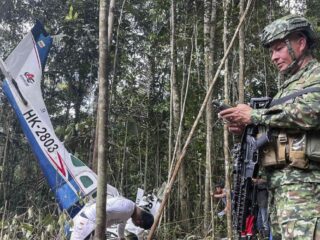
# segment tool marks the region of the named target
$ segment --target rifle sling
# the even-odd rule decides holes
[[[272,101],[269,106],[270,107],[272,107],[276,105],[282,104],[286,102],[291,99],[293,99],[299,96],[301,96],[307,93],[318,92],[320,92],[320,87],[311,87],[307,88],[304,89],[300,90],[299,90],[293,93],[286,96],[282,97],[281,98],[272,100]]]

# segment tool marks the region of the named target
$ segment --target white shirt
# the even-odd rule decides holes
[[[124,232],[126,223],[129,218],[131,218],[135,208],[135,203],[128,199],[118,196],[120,197],[108,198],[107,200],[106,209],[107,215],[106,228],[114,224],[118,224],[118,234],[119,238],[124,238]],[[96,211],[96,202],[92,202],[94,203],[89,203],[83,207],[83,209],[73,218],[74,224],[73,231],[71,236],[71,240],[80,240],[84,239],[95,229]]]

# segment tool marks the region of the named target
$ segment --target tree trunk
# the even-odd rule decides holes
[[[145,146],[145,155],[144,176],[144,183],[143,181],[144,190],[147,191],[147,185],[148,169],[148,162],[149,146],[148,148],[149,144],[149,132],[147,131],[146,130]],[[148,127],[147,128],[148,130]]]
[[[171,0],[171,15],[170,19],[171,27],[171,76],[172,97],[173,117],[173,126],[174,134],[176,142],[177,149],[176,154],[173,158],[174,159],[178,158],[181,153],[181,135],[178,134],[179,124],[181,115],[180,106],[179,94],[177,81],[176,76],[176,67],[177,61],[176,57],[175,28],[175,17],[176,5],[175,0]],[[185,163],[181,167],[179,174],[179,200],[180,206],[181,220],[183,221],[181,225],[184,230],[188,231],[189,224],[188,221],[189,217],[188,212],[188,203],[187,184],[185,170]]]
[[[168,132],[169,130],[168,143],[168,182],[171,177],[171,172],[173,168],[174,164],[173,162],[174,158],[172,150],[173,142],[173,97],[173,93],[172,68],[173,68],[171,65],[171,75],[170,90],[170,94],[169,113],[169,127]],[[170,215],[168,214],[165,214],[164,218],[165,222],[168,222],[170,219]],[[172,45],[171,48],[171,57],[172,63],[171,63],[173,66],[173,56]],[[168,206],[170,206],[170,197],[168,200]],[[168,209],[166,207],[165,212],[166,213],[167,213]],[[171,41],[173,40],[171,39],[170,39]]]
[[[109,10],[108,15],[105,16],[105,22],[107,18],[108,20],[108,27],[106,30],[107,37],[106,42],[106,55],[110,54],[110,50],[112,41],[113,25],[114,21],[114,16],[115,0],[111,0],[109,6]],[[96,170],[98,164],[97,161],[98,155],[97,151],[98,145],[97,147],[98,138],[96,137],[95,138],[94,143],[95,141],[93,152],[93,169]],[[108,64],[108,59],[106,56],[106,67],[105,65],[106,71],[106,79],[108,85],[108,76],[111,68]],[[99,127],[98,123],[95,130],[95,137],[98,133],[98,125]],[[107,115],[111,112],[110,111],[108,107],[106,115]],[[97,111],[97,120],[98,122],[99,115],[99,111]],[[100,19],[99,21],[99,30],[100,28]],[[106,1],[105,6],[106,8],[107,3]],[[99,69],[100,67],[100,61],[99,63]],[[115,65],[113,70],[115,71]],[[100,5],[101,7],[101,3],[100,1]],[[101,13],[101,8],[100,11]],[[100,40],[100,35],[99,38]]]
[[[229,150],[228,131],[226,124],[224,127],[224,147],[225,169],[225,187],[227,194],[227,209],[228,207],[227,216],[227,227],[228,239],[232,239],[232,228],[231,203],[231,198],[230,193],[231,189],[230,184],[230,171]],[[224,16],[224,24],[223,39],[224,51],[226,54],[227,50],[228,42],[227,44],[228,38],[227,34],[228,32],[228,12],[229,4],[230,4],[229,0],[224,0],[223,2]],[[225,102],[228,103],[229,101],[229,90],[228,86],[229,76],[228,58],[226,58],[224,70],[224,86]]]
[[[112,101],[113,101],[115,97],[114,94],[116,94],[116,89],[115,91],[116,85],[116,81],[115,81],[117,73],[118,52],[119,48],[119,42],[120,28],[122,20],[124,5],[126,4],[126,0],[123,0],[122,4],[119,18],[118,23],[116,34],[115,47],[114,59],[112,73],[113,71],[113,73],[110,80],[110,98],[109,103],[110,101],[110,106],[112,105]],[[110,37],[112,34],[112,32],[108,31],[110,32]],[[110,110],[108,110],[109,116],[110,114]],[[110,14],[109,17],[110,19]],[[109,45],[109,40],[108,43]],[[109,33],[108,34],[109,36]]]
[[[239,80],[238,84],[239,92],[239,103],[244,103],[244,70],[245,62],[244,47],[245,35],[244,31],[245,27],[245,24],[243,24],[240,29],[239,32]],[[240,15],[239,19],[240,19],[244,12],[244,8],[245,8],[244,4],[244,0],[240,0],[240,4],[239,15]]]
[[[107,36],[108,26],[109,30],[112,29],[111,25],[107,26],[107,0],[100,0],[99,19],[99,83],[98,114],[98,128],[97,126],[98,132],[98,147],[97,145],[98,153],[98,181],[97,192],[96,219],[95,240],[100,240],[105,239],[106,221],[106,200],[107,172],[107,164],[106,157],[107,155],[105,151],[107,148],[107,122],[108,118],[106,110],[108,106],[108,91],[107,68],[106,68],[108,61],[109,48],[108,44],[111,40],[108,41]],[[113,9],[115,4],[114,0],[111,0],[109,9],[113,11]],[[114,21],[110,21],[109,24],[113,22]]]
[[[205,172],[205,187],[204,192],[205,196],[204,201],[204,234],[209,230],[210,222],[209,214],[210,212],[210,181],[211,183],[210,174],[211,165],[212,135],[212,94],[211,94],[206,105],[206,109],[205,113],[206,119],[206,156],[205,167],[206,165]],[[210,30],[210,7],[211,3],[210,0],[205,0],[204,3],[204,59],[205,73],[204,77],[207,89],[210,84],[211,79],[210,72]]]
[[[215,169],[215,158],[213,158],[212,149],[213,144],[214,146],[213,137],[213,123],[214,121],[213,116],[212,101],[212,97],[210,97],[207,103],[206,108],[206,125],[207,129],[206,142],[206,173],[205,180],[206,178],[205,187],[205,193],[206,197],[205,200],[208,201],[204,206],[208,208],[205,211],[205,216],[209,219],[205,219],[208,225],[205,225],[205,229],[210,226],[210,221],[211,219],[211,223],[212,233],[212,239],[215,239],[215,232],[213,204],[213,199],[210,193],[213,192],[212,185],[212,173]],[[207,70],[205,70],[207,77],[206,83],[208,89],[213,79],[214,59],[214,52],[215,46],[214,42],[216,29],[217,5],[216,0],[211,0],[210,18],[209,29],[209,37],[207,31],[205,35],[205,43],[207,41],[209,42],[205,45],[205,49],[208,48],[207,44],[209,44],[209,51],[205,51],[205,59],[209,66],[205,63]],[[206,215],[206,211],[210,210],[211,216],[210,220],[209,215]],[[208,37],[210,39],[206,39]]]
[[[9,118],[7,115],[6,128],[6,134],[5,143],[3,147],[3,151],[1,153],[1,157],[0,159],[2,159],[1,166],[2,167],[1,174],[1,178],[0,191],[2,192],[3,196],[3,200],[5,201],[7,200],[6,191],[6,187],[5,180],[6,164],[8,156],[9,146],[10,133],[9,120],[8,122]],[[11,114],[8,115],[11,116]]]
[[[123,149],[123,153],[121,163],[120,187],[120,192],[121,190],[122,194],[125,194],[125,187],[124,189],[125,182],[124,180],[126,176],[126,172],[127,166],[125,162],[126,160],[127,143],[128,127],[128,122],[126,122],[125,125],[125,135]]]

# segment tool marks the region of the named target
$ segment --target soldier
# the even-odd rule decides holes
[[[270,51],[271,60],[278,70],[283,81],[279,91],[273,99],[282,100],[268,109],[253,109],[245,104],[240,104],[235,107],[220,112],[220,116],[227,121],[229,131],[235,134],[240,134],[246,125],[253,124],[271,129],[270,143],[262,149],[263,155],[261,161],[266,170],[270,192],[270,207],[273,239],[320,239],[320,132],[320,65],[311,52],[316,47],[317,39],[316,33],[310,22],[304,16],[290,15],[279,19],[266,26],[261,35],[262,45]]]

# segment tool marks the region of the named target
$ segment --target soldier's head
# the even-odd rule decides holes
[[[276,20],[265,27],[261,34],[261,42],[264,47],[270,49],[271,59],[281,73],[287,74],[288,73],[294,73],[312,58],[311,51],[317,45],[318,37],[311,23],[304,17],[296,15],[289,15]]]
[[[131,218],[132,218],[132,221],[135,225],[144,229],[150,229],[153,224],[154,220],[154,218],[152,214],[144,210],[137,206],[136,206],[133,214]]]

